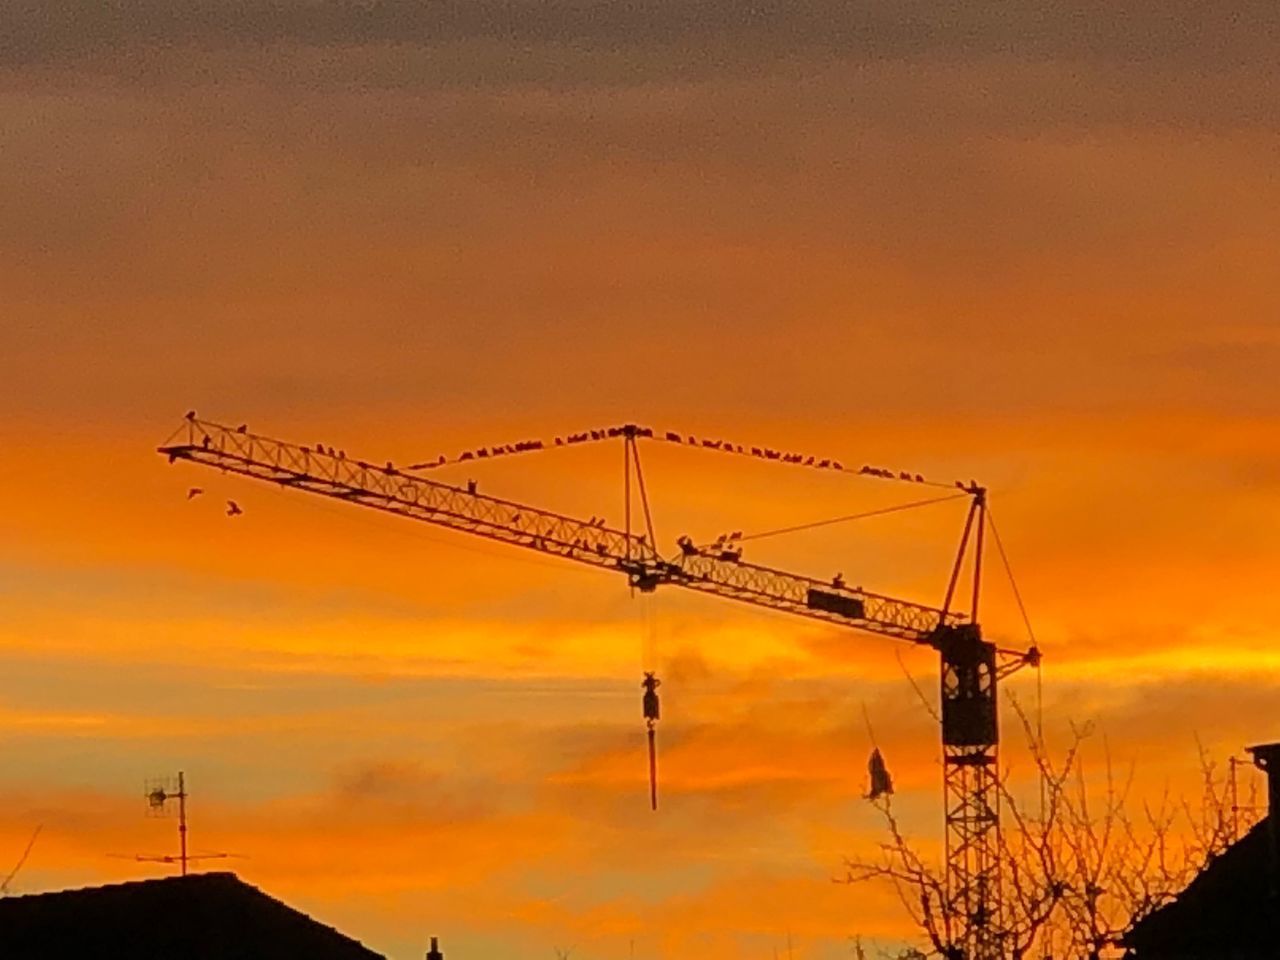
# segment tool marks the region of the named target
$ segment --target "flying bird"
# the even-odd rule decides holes
[[[187,499],[188,501],[204,493],[203,488],[193,487],[187,491]]]
[[[228,500],[226,514],[233,517],[241,514],[244,512],[234,500]]]

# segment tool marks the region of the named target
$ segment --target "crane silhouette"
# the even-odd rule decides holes
[[[624,575],[632,588],[648,593],[670,585],[932,648],[939,654],[946,862],[946,910],[961,925],[960,947],[966,960],[992,960],[1001,956],[1002,934],[999,854],[998,683],[1018,669],[1040,664],[1039,649],[1003,650],[983,637],[978,620],[984,535],[987,524],[987,490],[974,482],[955,484],[970,503],[942,605],[913,602],[848,586],[842,576],[820,579],[743,561],[740,549],[704,548],[682,535],[672,556],[659,553],[636,441],[655,432],[633,425],[569,436],[568,443],[618,437],[624,442],[624,521],[619,528],[480,493],[474,480],[462,487],[362,461],[341,458],[190,416],[182,441],[157,448],[171,463],[181,460],[455,530]],[[645,717],[651,743],[658,712],[657,677],[649,674],[644,685]],[[954,607],[966,561],[972,573],[971,604],[964,614]],[[766,449],[766,459],[803,463],[805,458]],[[632,518],[634,481],[643,516]],[[656,810],[656,780],[650,789]],[[657,775],[651,752],[651,778]]]

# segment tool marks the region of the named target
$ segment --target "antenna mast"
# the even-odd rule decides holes
[[[148,815],[156,817],[165,817],[168,813],[167,803],[177,800],[180,852],[177,861],[180,866],[180,875],[187,876],[189,859],[187,839],[188,831],[186,805],[187,793],[185,787],[185,776],[183,771],[178,771],[175,789],[170,781],[161,780],[148,783],[145,796],[148,804]],[[173,862],[173,857],[147,857],[139,856],[139,860],[149,860],[157,862]]]
[[[189,795],[186,789],[184,771],[178,771],[176,779],[166,778],[146,782],[144,794],[147,804],[147,816],[159,818],[169,817],[172,808],[168,805],[176,801],[179,841],[179,855],[136,855],[132,858],[141,862],[152,862],[179,865],[181,876],[188,876],[190,863],[208,859],[224,859],[233,855],[224,852],[201,854],[190,854],[188,847],[188,823],[186,802]]]

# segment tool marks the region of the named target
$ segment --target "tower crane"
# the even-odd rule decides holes
[[[201,419],[190,411],[182,428],[157,450],[171,463],[181,460],[393,514],[623,574],[633,588],[647,593],[666,586],[679,587],[932,648],[939,656],[946,851],[946,910],[961,923],[958,960],[998,960],[1003,955],[999,857],[998,684],[1021,667],[1039,665],[1039,650],[1003,650],[983,637],[977,618],[988,491],[976,483],[958,484],[970,505],[944,599],[940,606],[899,599],[846,585],[843,576],[822,580],[741,560],[741,551],[723,543],[705,548],[682,536],[673,555],[659,553],[636,441],[655,434],[649,429],[630,424],[607,431],[624,442],[625,519],[621,529],[480,493],[474,480],[460,486],[359,460],[323,446],[303,447]],[[653,729],[659,715],[656,674],[647,673],[642,683],[653,773]],[[972,600],[967,614],[954,609],[963,568],[971,556]],[[633,476],[644,520],[632,524]]]

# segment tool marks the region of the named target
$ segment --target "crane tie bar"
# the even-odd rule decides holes
[[[698,437],[691,433],[627,425],[621,425],[558,435],[549,440],[532,439],[472,448],[451,456],[441,455],[435,459],[412,464],[403,469],[414,472],[425,471],[462,463],[471,463],[513,455],[610,440],[629,435],[658,442],[702,449],[814,469],[931,486],[948,489],[957,488],[971,493],[977,485],[972,481],[947,483],[928,479],[918,472],[883,468],[864,464],[857,468],[846,466],[839,460],[764,446],[742,444],[726,440]]]

